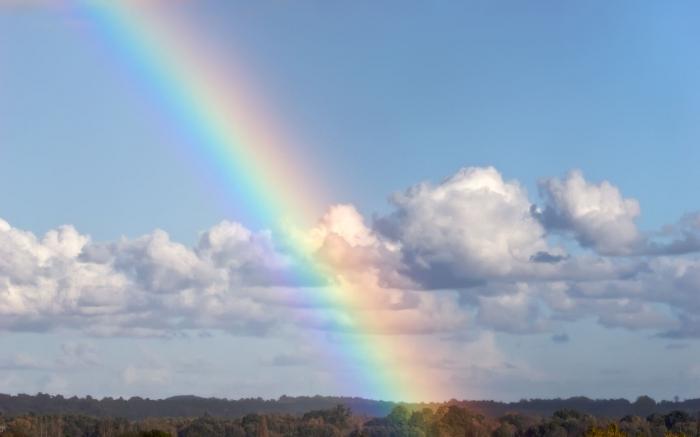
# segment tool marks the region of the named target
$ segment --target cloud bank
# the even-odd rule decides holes
[[[642,212],[638,201],[625,196],[610,181],[590,182],[579,171],[540,181],[540,198],[533,200],[519,182],[505,179],[495,168],[465,168],[437,184],[423,182],[390,197],[391,212],[368,221],[351,205],[333,205],[313,229],[293,231],[310,248],[307,254],[290,253],[273,232],[250,230],[235,222],[224,221],[201,233],[198,242],[190,248],[173,240],[161,229],[137,238],[97,243],[71,226],[61,226],[40,237],[0,220],[0,331],[33,331],[75,330],[96,336],[165,336],[217,329],[237,335],[258,335],[287,330],[352,331],[357,328],[348,317],[349,313],[374,322],[361,327],[369,332],[394,335],[438,333],[457,336],[474,329],[523,334],[547,332],[556,343],[568,341],[563,325],[584,318],[595,318],[603,327],[642,330],[672,338],[700,337],[700,256],[700,214],[690,214],[657,231],[641,231],[635,222]],[[358,296],[341,309],[312,298],[327,292],[338,283]],[[307,281],[297,272],[311,259],[328,273],[328,283]],[[65,360],[89,359],[89,351],[68,348]],[[141,377],[135,370],[127,376],[135,381]],[[280,356],[279,366],[293,361]],[[15,367],[23,358],[2,365]]]

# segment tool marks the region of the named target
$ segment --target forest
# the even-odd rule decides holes
[[[100,399],[90,397],[67,397],[40,393],[35,395],[22,394],[14,395],[0,394],[0,414],[15,415],[32,412],[39,414],[68,414],[101,417],[121,417],[132,420],[156,417],[197,417],[207,414],[218,417],[239,418],[251,413],[266,414],[288,414],[299,415],[314,410],[327,410],[341,404],[351,409],[355,415],[373,417],[387,416],[399,403],[353,397],[310,396],[282,396],[277,399],[249,398],[236,399],[208,398],[193,396],[178,396],[161,399],[133,397],[127,399],[107,397]],[[666,413],[677,410],[692,413],[700,411],[700,399],[693,399],[658,402],[648,396],[641,396],[632,402],[626,399],[592,399],[585,397],[573,397],[565,399],[525,399],[515,402],[502,402],[486,400],[450,400],[448,404],[456,404],[489,417],[497,417],[512,413],[546,417],[559,410],[573,410],[599,417],[615,418],[630,415],[645,417],[654,413]],[[405,404],[412,410],[419,410],[425,407],[436,408],[442,404]]]
[[[308,411],[304,413],[272,412],[250,412],[237,417],[218,415],[207,412],[197,416],[160,415],[136,419],[87,413],[20,411],[20,406],[15,402],[15,411],[10,412],[5,408],[0,409],[0,437],[43,437],[55,436],[78,437],[192,437],[224,436],[257,437],[297,436],[326,437],[344,436],[357,437],[450,437],[454,436],[487,437],[700,437],[700,413],[679,409],[664,411],[668,406],[682,403],[657,403],[647,397],[640,397],[635,403],[627,402],[631,407],[652,409],[647,415],[627,414],[617,417],[607,414],[595,414],[574,409],[562,408],[547,414],[528,413],[512,411],[494,415],[495,406],[517,405],[543,408],[547,405],[579,403],[589,409],[593,406],[616,405],[610,401],[581,398],[527,401],[509,404],[492,402],[491,413],[480,411],[468,402],[452,401],[440,404],[395,404],[386,415],[373,417],[355,412],[347,405],[339,404],[330,408]],[[21,399],[27,405],[30,399],[47,401],[47,395],[29,396],[23,398],[5,396],[2,405],[8,405],[8,399]],[[313,398],[298,398],[304,400],[297,405],[308,404]],[[267,401],[269,410],[278,401]],[[295,398],[283,398],[291,406]],[[88,403],[98,400],[75,398]],[[318,397],[316,401],[331,399]]]

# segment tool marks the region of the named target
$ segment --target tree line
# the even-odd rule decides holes
[[[298,397],[283,396],[278,399],[251,398],[234,400],[191,396],[179,396],[163,399],[153,399],[134,397],[128,399],[107,397],[100,399],[89,397],[68,397],[40,393],[35,395],[20,394],[16,395],[0,394],[0,414],[14,415],[32,412],[39,414],[82,415],[101,417],[122,417],[132,420],[154,417],[198,417],[207,413],[216,417],[240,418],[248,414],[303,414],[308,411],[330,409],[339,404],[349,407],[357,415],[380,417],[388,415],[399,403],[358,398],[314,396]],[[647,396],[641,396],[633,402],[626,399],[609,399],[595,400],[584,397],[574,397],[566,399],[532,399],[515,402],[477,401],[449,401],[449,405],[459,405],[489,417],[497,417],[512,413],[535,416],[549,416],[559,410],[574,410],[600,417],[622,417],[626,415],[645,417],[653,413],[667,413],[673,411],[700,412],[700,398],[681,401],[657,401]],[[438,408],[441,404],[420,403],[416,404],[405,404],[413,410],[425,408]]]
[[[338,405],[329,409],[309,411],[303,414],[247,414],[239,418],[230,418],[204,414],[198,417],[152,417],[133,420],[121,418],[68,414],[39,414],[0,415],[0,437],[201,437],[307,437],[513,437],[700,437],[700,421],[698,415],[679,410],[652,413],[647,416],[628,415],[618,418],[594,415],[570,409],[557,410],[547,417],[517,413],[509,413],[496,417],[490,417],[456,402],[428,407],[418,407],[407,405],[397,405],[384,417],[372,417],[354,414],[348,406]]]

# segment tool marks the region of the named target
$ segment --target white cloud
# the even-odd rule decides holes
[[[422,183],[392,197],[393,212],[378,218],[372,228],[352,205],[334,205],[311,230],[294,230],[282,243],[267,231],[254,232],[237,223],[224,221],[203,232],[194,248],[173,241],[160,229],[138,238],[96,243],[70,226],[59,227],[40,238],[0,220],[0,330],[31,331],[73,329],[100,336],[173,336],[205,330],[261,335],[285,329],[357,330],[396,335],[447,332],[456,337],[471,325],[511,333],[535,333],[553,329],[554,322],[594,317],[604,326],[654,330],[673,337],[700,336],[697,291],[700,287],[700,259],[687,251],[670,250],[672,243],[655,246],[638,231],[633,221],[640,211],[636,201],[626,199],[610,183],[590,184],[576,171],[563,180],[550,179],[542,184],[547,207],[533,216],[531,202],[520,183],[506,180],[493,168],[466,168],[437,185]],[[696,215],[691,215],[658,233],[659,237],[691,243],[699,227]],[[583,245],[595,248],[599,254],[553,246],[546,228],[571,232]],[[77,349],[64,360],[90,362],[89,354],[79,357]],[[316,273],[304,276],[311,262]]]
[[[587,182],[580,171],[575,170],[569,173],[563,180],[555,178],[543,180],[540,184],[541,191],[546,200],[545,209],[539,213],[544,224],[551,229],[557,229],[571,232],[583,247],[591,247],[603,254],[614,255],[630,254],[638,249],[642,239],[635,222],[640,213],[639,203],[634,199],[622,197],[618,188],[606,181],[596,184]]]
[[[307,233],[308,244],[317,249],[321,247],[329,236],[335,235],[341,238],[349,245],[353,247],[362,246],[372,246],[377,244],[378,240],[371,230],[365,224],[363,216],[357,211],[353,205],[343,204],[331,206],[327,213],[320,219],[315,227],[311,231]]]
[[[330,283],[302,284],[295,282],[293,269],[301,262],[308,262],[276,248],[268,232],[254,233],[235,223],[223,222],[203,233],[198,244],[192,249],[171,240],[167,233],[159,230],[138,238],[95,244],[69,226],[50,231],[40,240],[30,233],[18,230],[2,222],[0,239],[6,243],[0,258],[0,328],[5,330],[34,331],[61,329],[78,329],[97,336],[167,336],[190,330],[217,329],[240,334],[261,334],[289,325],[304,328],[349,330],[358,328],[359,319],[381,321],[361,328],[378,332],[432,332],[453,328],[465,320],[458,307],[456,295],[432,296],[399,289],[387,289],[379,285],[379,270],[372,265],[378,258],[380,247],[353,207],[333,208],[310,235],[319,241],[317,262],[328,269]],[[331,250],[332,243],[348,248],[347,253]],[[340,293],[338,298],[327,298],[334,293]],[[348,217],[361,220],[354,224]]]
[[[489,279],[524,273],[531,263],[531,258],[538,253],[551,251],[546,242],[544,227],[530,215],[531,204],[524,189],[515,181],[504,181],[500,173],[493,168],[466,168],[434,187],[431,183],[422,183],[392,197],[391,201],[395,208],[394,212],[377,220],[377,227],[382,234],[400,246],[404,264],[404,273],[423,286],[429,288],[463,287],[481,283]]]

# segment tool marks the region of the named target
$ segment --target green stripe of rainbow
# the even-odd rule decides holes
[[[82,9],[130,68],[137,71],[140,80],[151,91],[192,145],[195,154],[205,158],[227,189],[244,194],[255,218],[283,233],[288,227],[279,227],[279,218],[291,225],[310,222],[302,215],[304,211],[314,211],[312,185],[301,177],[311,173],[285,155],[284,142],[273,135],[275,126],[256,115],[255,96],[247,96],[248,84],[238,72],[214,64],[211,57],[202,55],[191,30],[156,15],[151,3],[122,0],[84,0]],[[376,335],[382,328],[381,312],[361,310],[371,304],[360,290],[355,290],[339,277],[340,272],[328,272],[316,261],[307,256],[308,250],[298,239],[288,238],[289,243],[298,257],[307,260],[298,275],[333,284],[328,287],[309,288],[306,299],[311,306],[328,310],[338,328],[349,334],[351,340],[338,342],[337,350],[329,351],[327,358],[335,362],[338,369],[356,366],[361,368],[361,386],[345,387],[343,393],[388,400],[418,401],[433,398],[424,388],[430,381],[420,381],[421,375],[411,371],[411,363],[397,363],[396,358],[401,347],[400,336]]]

